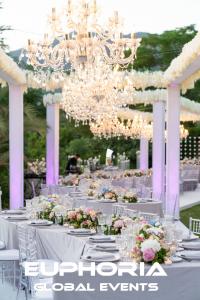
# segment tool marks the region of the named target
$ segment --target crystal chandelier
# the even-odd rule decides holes
[[[126,139],[130,138],[135,139],[137,139],[142,137],[147,136],[147,131],[149,131],[145,128],[149,126],[149,125],[147,120],[143,119],[142,115],[137,114],[133,119],[122,120],[116,116],[114,118],[106,119],[99,119],[94,122],[91,122],[90,127],[90,129],[94,136],[101,138],[105,138],[108,139],[114,137],[123,137]]]
[[[90,123],[92,121],[99,119],[107,119],[115,117],[119,109],[126,106],[126,101],[123,96],[123,91],[119,90],[118,85],[118,80],[116,74],[121,72],[111,71],[109,66],[100,62],[96,64],[91,68],[87,68],[80,71],[73,72],[65,79],[65,83],[63,87],[62,99],[61,108],[65,111],[67,118],[72,118],[78,122],[82,122],[84,124]]]
[[[91,132],[92,132],[95,137],[108,139],[114,137],[123,137],[126,139],[130,138],[133,139],[138,139],[143,138],[152,141],[153,137],[153,124],[152,122],[150,123],[141,116],[143,115],[136,114],[133,119],[122,120],[116,116],[114,118],[104,119],[99,119],[95,122],[91,122],[90,127]],[[180,138],[181,140],[186,138],[189,134],[188,130],[183,127],[185,126],[181,125],[180,126]],[[167,132],[165,129],[165,140],[166,138]]]
[[[117,12],[108,20],[108,24],[104,27],[99,24],[97,18],[97,7],[96,0],[83,0],[75,1],[68,0],[65,10],[62,13],[58,14],[56,8],[52,8],[51,16],[48,17],[48,24],[49,32],[45,34],[42,41],[38,41],[28,40],[28,45],[21,55],[21,59],[25,57],[28,64],[32,65],[35,69],[42,68],[54,70],[65,70],[73,68],[73,69],[82,68],[89,64],[93,64],[97,56],[102,58],[107,64],[114,66],[119,65],[120,67],[124,67],[133,62],[136,56],[137,48],[139,47],[141,39],[137,38],[132,34],[126,38],[122,32],[123,24]],[[126,50],[130,50],[125,54]]]

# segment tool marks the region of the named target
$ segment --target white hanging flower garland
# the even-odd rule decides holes
[[[19,85],[26,85],[26,78],[25,74],[18,66],[13,60],[14,59],[10,58],[0,47],[0,69],[2,73],[4,73],[6,78],[10,78],[12,82],[13,82]],[[3,82],[3,85],[5,81],[4,80],[0,82],[2,84]]]
[[[47,105],[56,104],[61,104],[62,100],[62,94],[60,93],[56,93],[54,94],[47,94],[43,96],[43,103],[46,108]]]
[[[199,57],[200,51],[200,33],[199,31],[196,35],[189,43],[185,44],[180,55],[172,61],[170,65],[166,71],[164,75],[165,81],[169,84],[176,80],[177,78],[181,77],[186,69]],[[189,89],[193,88],[196,80],[200,79],[200,71],[197,71],[191,76],[183,82],[181,84],[181,88],[185,94],[188,88]]]

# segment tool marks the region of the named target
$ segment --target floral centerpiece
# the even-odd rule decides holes
[[[95,197],[96,195],[96,191],[93,189],[88,189],[87,193],[88,197]]]
[[[131,192],[126,192],[123,197],[122,200],[124,203],[136,203],[138,200],[137,195],[135,193]]]
[[[121,234],[122,227],[123,228],[127,227],[127,220],[130,220],[130,218],[125,217],[121,217],[114,215],[112,217],[112,224],[111,226],[105,225],[104,228],[104,234],[107,235],[116,235]]]
[[[46,163],[45,158],[42,158],[42,160],[37,159],[34,161],[33,162],[29,162],[27,163],[28,171],[29,172],[33,174],[40,175],[46,173]]]
[[[61,219],[59,223],[63,223],[63,219],[67,213],[67,211],[66,207],[60,204],[58,195],[51,195],[47,197],[43,197],[43,198],[39,200],[38,207],[39,212],[38,213],[38,217],[39,219],[43,219],[55,222],[57,216],[58,218],[58,215]]]
[[[97,214],[94,209],[88,208],[85,209],[79,208],[77,209],[76,209],[68,211],[66,216],[65,221],[66,225],[72,226],[74,228],[78,228],[95,229],[98,225],[98,221]]]
[[[70,186],[78,186],[79,184],[80,178],[79,180],[78,176],[69,176],[71,177],[67,176],[69,177],[61,177],[59,180],[59,185]]]
[[[103,189],[101,194],[99,194],[98,198],[100,199],[104,198],[103,199],[107,200],[111,200],[116,201],[118,200],[118,196],[116,192],[108,188],[105,188]]]
[[[139,231],[137,235],[135,236],[136,244],[131,253],[131,257],[137,262],[144,262],[152,264],[156,262],[160,263],[164,263],[168,264],[171,263],[170,258],[170,249],[166,243],[165,242],[165,235],[163,230],[162,227],[158,226],[158,227],[147,224],[143,223],[145,224],[142,224]]]

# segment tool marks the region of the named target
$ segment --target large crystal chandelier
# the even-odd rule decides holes
[[[64,11],[59,14],[54,6],[52,10],[51,16],[48,17],[48,33],[45,34],[42,41],[38,41],[28,40],[28,45],[20,58],[27,57],[27,63],[31,65],[36,69],[41,68],[47,68],[53,70],[65,70],[71,68],[76,69],[80,67],[85,67],[86,64],[92,64],[97,56],[100,56],[108,64],[113,66],[117,65],[124,67],[133,62],[136,56],[136,51],[140,44],[141,39],[136,38],[134,34],[130,34],[130,37],[126,37],[122,32],[123,24],[117,12],[114,12],[114,16],[108,20],[108,24],[104,27],[97,21],[97,7],[96,0],[84,0],[74,1],[68,0]]]
[[[63,87],[62,99],[61,108],[65,111],[67,118],[72,118],[78,122],[82,122],[84,124],[95,120],[104,118],[111,119],[116,115],[118,110],[122,107],[126,106],[126,101],[123,96],[123,91],[119,90],[117,73],[121,73],[119,72],[111,71],[108,65],[106,65],[99,61],[97,64],[93,65],[93,68],[88,68],[71,73],[66,79],[65,77],[65,83]]]

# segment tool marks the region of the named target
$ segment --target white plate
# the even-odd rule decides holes
[[[6,210],[1,212],[4,214],[9,215],[20,215],[24,214],[24,211],[20,210]]]
[[[12,215],[13,216],[6,216],[5,219],[9,221],[24,221],[29,219],[25,216],[17,215],[16,216]]]
[[[86,257],[82,256],[81,259],[81,260],[89,262],[98,262],[96,263],[105,262],[116,262],[120,260],[120,255],[119,253],[113,254],[108,258],[108,257],[109,256],[108,254],[109,253],[104,252],[104,254],[107,254],[108,255],[104,257],[102,256],[102,258],[95,258],[96,256],[95,254],[91,254],[91,258],[88,257],[90,256],[88,253]],[[99,255],[101,256],[103,253],[103,252],[102,251]]]
[[[42,223],[35,221],[37,222],[32,223],[34,222],[29,222],[28,225],[33,226],[49,226],[53,224],[53,222],[52,221],[48,221],[44,223],[45,222],[40,222]]]

